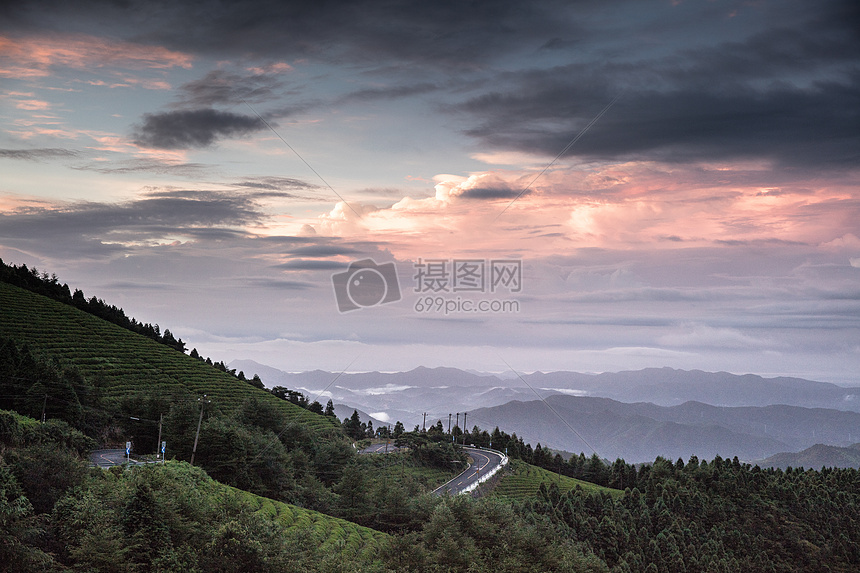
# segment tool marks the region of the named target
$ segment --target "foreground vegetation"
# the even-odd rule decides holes
[[[627,490],[621,495],[575,487],[561,494],[555,481],[539,485],[537,495],[514,500],[497,496],[476,500],[463,496],[444,498],[422,495],[420,486],[409,496],[397,494],[400,513],[370,504],[355,518],[373,520],[392,529],[393,535],[219,484],[199,468],[180,462],[108,470],[88,469],[80,454],[92,445],[86,436],[61,421],[38,422],[7,411],[0,414],[0,571],[318,571],[632,571],[856,571],[860,558],[857,510],[860,499],[860,472],[853,470],[764,470],[728,460],[673,462],[659,459],[639,471],[644,490]],[[392,469],[397,463],[378,458],[347,473],[355,477],[380,464]],[[377,496],[370,487],[366,499],[372,501]],[[400,480],[410,479],[405,466]]]
[[[355,417],[342,424],[320,406],[287,389],[265,392],[259,378],[248,380],[178,348],[101,319],[76,307],[3,283],[0,276],[0,409],[0,472],[0,571],[416,571],[724,572],[745,571],[855,571],[860,569],[860,473],[856,470],[765,470],[733,460],[657,460],[641,467],[582,454],[567,459],[500,430],[452,430],[455,439],[508,451],[514,471],[500,480],[494,495],[482,499],[438,497],[428,493],[460,469],[465,458],[439,423],[422,433],[396,425],[392,438],[407,450],[396,454],[357,456],[350,443],[373,433]],[[168,464],[106,470],[87,468],[86,455],[98,443],[120,443],[130,438],[137,451],[155,451],[159,436],[168,443]]]
[[[335,488],[344,499],[364,490],[368,513],[355,515],[401,532],[396,537],[346,521],[252,494],[215,482],[201,469],[182,462],[90,470],[81,456],[92,444],[90,439],[61,421],[43,423],[0,410],[0,571],[61,571],[70,570],[116,572],[149,571],[229,572],[308,571],[498,571],[500,561],[507,564],[502,571],[585,571],[601,563],[572,540],[556,540],[549,519],[527,519],[508,504],[489,501],[475,503],[467,497],[441,498],[422,494],[422,487],[414,480],[412,493],[391,486],[411,480],[406,459],[402,459],[402,474],[380,488],[394,498],[388,505],[374,510],[374,490]],[[353,479],[378,463],[378,459],[347,473]],[[353,499],[345,506],[357,508]],[[496,543],[504,535],[505,544]]]

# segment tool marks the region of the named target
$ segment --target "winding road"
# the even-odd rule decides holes
[[[364,449],[359,451],[360,454],[364,454],[377,453],[381,454],[388,453],[392,453],[396,452],[400,450],[400,448],[390,443],[386,445],[384,442],[380,444],[374,444]]]
[[[93,465],[104,468],[110,467],[116,465],[121,465],[127,462],[126,453],[125,449],[101,449],[97,450],[93,450],[90,455],[90,461]],[[130,463],[137,463],[133,458]]]
[[[480,483],[487,479],[507,463],[507,457],[500,453],[493,450],[466,447],[464,449],[474,462],[469,464],[464,472],[432,492],[437,495],[456,495],[472,491]]]
[[[90,463],[94,466],[105,468],[124,464],[137,465],[143,465],[157,462],[151,461],[141,461],[133,457],[127,458],[125,449],[100,449],[91,451],[90,456]]]

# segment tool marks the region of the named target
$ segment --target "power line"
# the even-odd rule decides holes
[[[500,360],[505,363],[508,367],[540,400],[569,428],[586,446],[594,452],[592,453],[599,455],[594,447],[571,426],[532,386],[515,370],[499,355]]]
[[[290,145],[251,105],[243,99],[241,101],[259,118],[261,122],[279,138],[327,187],[351,210],[359,217],[362,217],[315,169],[299,154],[297,150]]]
[[[577,141],[583,137],[586,133],[612,106],[619,98],[622,95],[619,93],[615,98],[600,111],[573,139],[558,153],[554,159],[545,166],[541,172],[536,175],[521,192],[495,217],[494,222],[500,218],[517,200],[531,188],[533,184],[573,146]]]

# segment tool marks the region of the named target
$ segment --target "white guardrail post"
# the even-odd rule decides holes
[[[489,480],[500,470],[509,463],[508,457],[502,452],[488,448],[479,447],[475,447],[475,449],[489,451],[497,454],[501,456],[501,460],[498,466],[483,476],[482,476],[473,484],[462,490],[459,494],[464,494],[469,493],[476,489],[480,484]]]

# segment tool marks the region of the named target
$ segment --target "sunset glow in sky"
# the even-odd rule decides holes
[[[397,370],[440,365],[487,371],[614,371],[654,366],[804,377],[860,385],[860,9],[855,2],[702,1],[225,3],[204,1],[193,3],[27,2],[0,8],[0,259],[56,273],[60,280],[120,306],[140,320],[158,323],[215,360],[247,358],[286,370]],[[419,262],[522,260],[522,290],[514,293],[416,292]],[[331,276],[366,258],[395,264],[403,300],[339,313]],[[453,299],[517,299],[519,312],[417,312],[415,303],[430,294]]]

